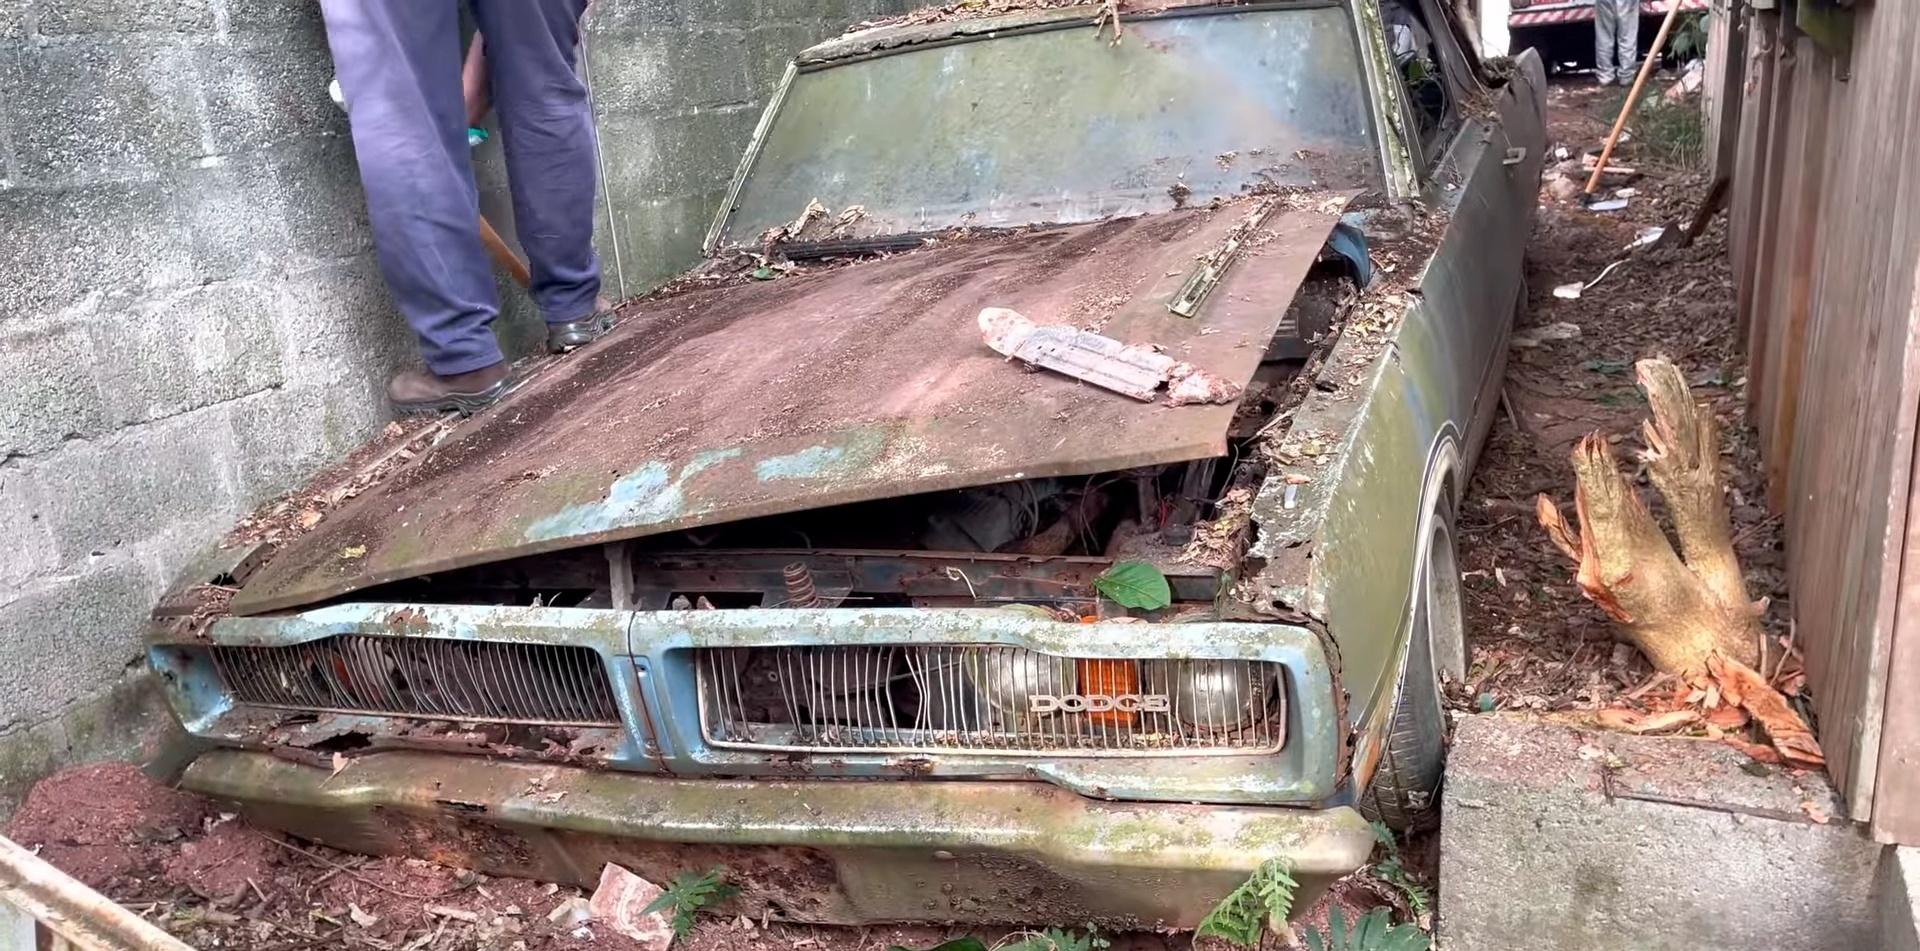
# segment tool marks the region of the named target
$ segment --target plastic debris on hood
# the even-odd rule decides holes
[[[1148,403],[1155,399],[1164,385],[1169,406],[1232,402],[1240,396],[1240,385],[1145,346],[1125,344],[1108,337],[1068,326],[1040,326],[1012,309],[992,307],[983,309],[977,319],[987,345],[999,353]]]

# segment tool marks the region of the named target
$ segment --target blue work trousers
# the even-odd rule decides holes
[[[427,368],[442,376],[482,369],[503,359],[489,326],[497,313],[495,287],[486,251],[479,236],[477,191],[470,160],[461,83],[462,49],[458,0],[322,0],[322,10],[366,194],[378,262],[399,308],[418,336]],[[498,116],[518,235],[531,271],[530,294],[547,322],[575,321],[593,312],[601,275],[592,245],[596,166],[594,134],[587,92],[575,69],[584,0],[469,0],[484,42],[492,100]]]

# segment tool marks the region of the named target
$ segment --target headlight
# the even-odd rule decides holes
[[[1234,660],[1155,661],[1148,682],[1171,697],[1173,715],[1186,726],[1205,732],[1229,732],[1244,729],[1270,716],[1277,689],[1275,666],[1265,663]]]
[[[1032,697],[1037,696],[1058,697],[1077,693],[1079,681],[1073,659],[1052,656],[1018,648],[988,648],[968,652],[965,656],[964,669],[969,686],[1001,717],[1015,719],[1044,715],[1032,712]]]

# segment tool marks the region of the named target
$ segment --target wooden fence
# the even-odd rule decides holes
[[[1920,495],[1915,495],[1915,426],[1920,417],[1920,305],[1915,276],[1920,267],[1920,5],[1909,0],[1777,0],[1760,10],[1744,0],[1716,11],[1715,35],[1740,34],[1736,79],[1718,87],[1738,97],[1710,112],[1729,135],[1733,180],[1730,243],[1749,364],[1749,395],[1767,469],[1770,505],[1785,516],[1795,635],[1805,651],[1821,737],[1850,811],[1883,840],[1920,845]]]

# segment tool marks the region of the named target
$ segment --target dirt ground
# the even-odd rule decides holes
[[[1516,332],[1505,384],[1511,412],[1497,421],[1459,517],[1458,541],[1472,651],[1465,701],[1474,708],[1566,712],[1612,706],[1648,683],[1653,670],[1637,652],[1614,641],[1608,620],[1578,593],[1569,562],[1548,543],[1534,516],[1535,496],[1544,492],[1571,512],[1573,476],[1568,456],[1578,439],[1595,430],[1604,434],[1625,462],[1639,446],[1636,430],[1647,408],[1632,379],[1634,360],[1665,355],[1683,370],[1696,398],[1710,405],[1720,421],[1723,465],[1736,545],[1753,596],[1773,599],[1763,622],[1771,635],[1786,635],[1788,611],[1780,524],[1767,511],[1754,435],[1747,422],[1744,363],[1736,345],[1734,290],[1727,256],[1725,214],[1712,221],[1690,248],[1624,250],[1643,231],[1689,217],[1708,189],[1703,177],[1647,165],[1648,152],[1629,141],[1614,162],[1642,169],[1627,209],[1609,213],[1588,212],[1574,200],[1559,200],[1545,187],[1527,267],[1529,307]],[[1613,96],[1590,86],[1557,85],[1550,100],[1549,150],[1564,144],[1577,161],[1581,148],[1605,137]],[[1526,346],[1527,331],[1563,324],[1577,326],[1579,336]],[[1574,281],[1595,282],[1576,299],[1555,297],[1555,288]],[[1642,494],[1659,517],[1660,501],[1640,475]]]
[[[1632,361],[1657,354],[1674,359],[1721,418],[1736,542],[1754,595],[1772,597],[1768,629],[1785,635],[1786,600],[1778,523],[1766,514],[1751,431],[1745,426],[1742,363],[1733,341],[1734,309],[1722,218],[1688,250],[1625,250],[1643,229],[1687,216],[1707,189],[1699,177],[1655,166],[1652,151],[1629,143],[1618,160],[1643,169],[1626,210],[1595,213],[1545,188],[1527,271],[1530,304],[1511,355],[1506,388],[1510,410],[1497,422],[1460,516],[1459,541],[1473,651],[1468,681],[1454,699],[1465,710],[1522,709],[1565,715],[1626,703],[1648,686],[1653,671],[1634,652],[1615,643],[1605,617],[1580,597],[1565,561],[1547,542],[1532,513],[1538,492],[1568,502],[1573,481],[1567,455],[1578,438],[1597,429],[1630,451],[1644,404],[1632,383]],[[619,949],[638,946],[600,926],[556,924],[547,913],[581,894],[573,888],[486,876],[416,860],[354,856],[251,827],[196,797],[157,785],[130,766],[110,763],[66,771],[40,783],[12,821],[7,833],[60,867],[199,947],[290,950],[320,947],[391,949]],[[682,947],[694,951],[794,948],[845,951],[930,947],[964,932],[937,927],[844,929],[754,923],[735,917],[705,917]],[[239,531],[263,538],[311,527],[300,516],[357,494],[394,457],[424,450],[442,434],[436,423],[397,425],[352,471],[362,475],[320,488],[323,495],[290,499]],[[1573,163],[1606,133],[1606,94],[1587,85],[1556,85],[1550,97],[1549,151],[1565,145]],[[1365,871],[1342,882],[1301,920],[1320,925],[1337,904],[1351,920],[1377,904],[1395,905],[1399,919],[1414,916],[1403,895]],[[1403,846],[1406,865],[1431,890],[1438,837],[1425,835]],[[1112,935],[1114,949],[1165,951],[1193,946],[1185,935]],[[1529,344],[1527,331],[1563,324],[1578,327],[1577,336]],[[1576,300],[1554,296],[1557,285],[1591,281],[1622,260]]]

